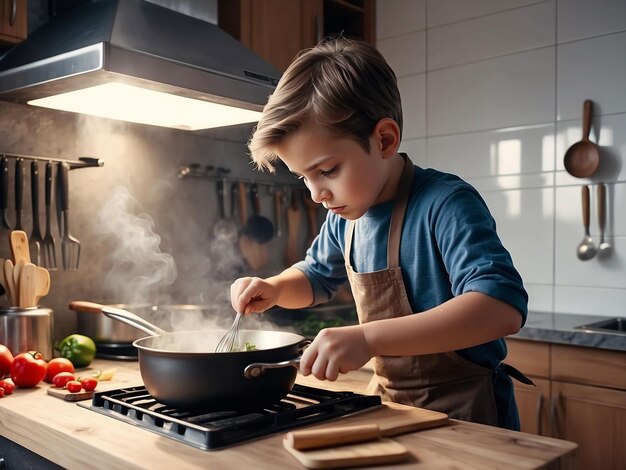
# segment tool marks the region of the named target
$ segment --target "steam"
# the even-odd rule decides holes
[[[155,300],[165,289],[173,284],[177,277],[176,265],[172,254],[162,252],[160,248],[161,238],[155,231],[155,225],[153,219],[143,211],[143,207],[130,193],[126,188],[118,186],[112,190],[112,196],[100,212],[97,222],[97,228],[100,234],[108,238],[110,243],[107,243],[109,251],[107,258],[111,260],[112,265],[105,278],[105,287],[111,289],[117,299],[124,303],[141,303]]]

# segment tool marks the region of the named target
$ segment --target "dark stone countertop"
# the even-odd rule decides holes
[[[583,315],[559,313],[529,312],[526,324],[517,334],[509,336],[512,338],[594,348],[621,351],[626,351],[626,334],[584,330],[574,328],[581,325],[586,325],[616,317]]]

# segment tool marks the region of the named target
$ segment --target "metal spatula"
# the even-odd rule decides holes
[[[60,204],[62,213],[63,227],[62,249],[63,263],[64,270],[74,271],[78,269],[80,257],[80,241],[69,233],[69,184],[68,180],[69,174],[69,165],[65,162],[59,162],[57,165],[58,191],[60,198]]]

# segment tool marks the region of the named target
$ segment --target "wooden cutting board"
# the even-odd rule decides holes
[[[346,417],[337,422],[320,425],[304,430],[287,433],[283,442],[285,449],[307,468],[338,468],[399,462],[410,458],[411,454],[401,445],[388,437],[410,432],[414,432],[448,424],[448,416],[444,413],[388,402],[374,410]],[[306,441],[318,443],[323,448],[303,448],[309,445]],[[371,428],[377,426],[379,433],[371,434]],[[363,442],[354,442],[362,437],[367,440]],[[361,428],[361,432],[356,432],[357,427]]]
[[[86,400],[91,399],[94,392],[90,391],[81,390],[80,392],[70,392],[64,388],[50,387],[47,389],[47,393],[52,396],[63,399],[63,400],[72,402]]]

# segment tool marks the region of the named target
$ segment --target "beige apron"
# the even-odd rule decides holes
[[[375,374],[367,392],[378,394],[385,400],[416,406],[447,413],[451,417],[491,425],[499,425],[492,381],[493,370],[468,361],[453,351],[444,353],[399,357],[383,356],[374,358],[374,368]],[[407,157],[392,212],[387,249],[387,269],[369,273],[356,273],[350,264],[355,221],[350,221],[347,232],[345,256],[347,274],[355,300],[358,316],[361,323],[413,314],[404,285],[399,260],[400,242],[403,223],[413,178],[414,166]]]

